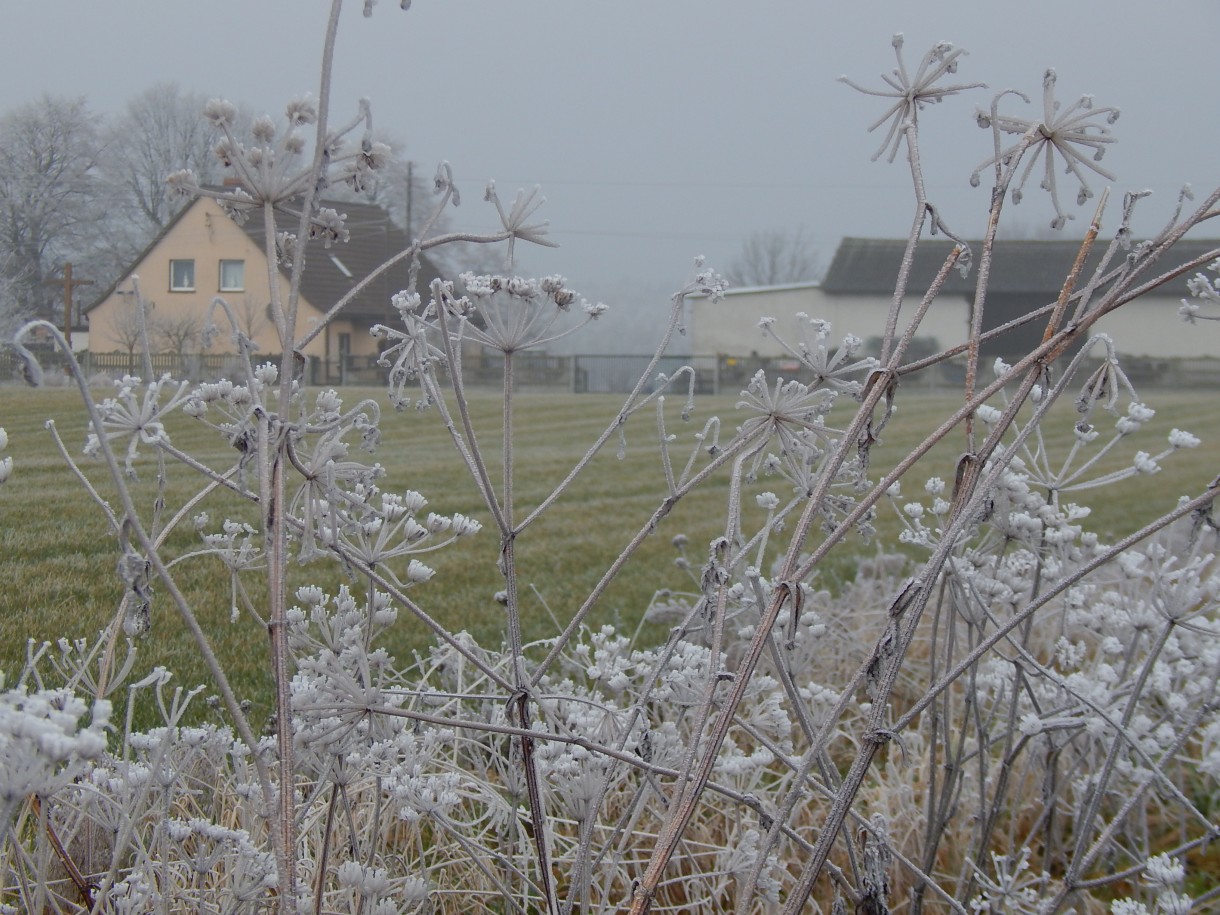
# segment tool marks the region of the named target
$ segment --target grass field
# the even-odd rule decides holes
[[[27,641],[93,635],[113,617],[123,591],[114,569],[119,552],[98,511],[58,456],[44,422],[52,417],[69,448],[78,451],[84,439],[84,414],[73,394],[65,389],[32,390],[10,385],[0,387],[0,424],[7,429],[16,471],[0,492],[0,669],[10,671],[21,662]],[[525,598],[528,640],[549,637],[572,612],[667,493],[656,446],[655,411],[646,411],[628,423],[628,454],[619,461],[613,440],[548,516],[518,539],[524,581],[539,589]],[[384,489],[418,489],[438,513],[464,512],[485,523],[482,534],[426,558],[438,574],[413,592],[418,601],[451,630],[467,629],[483,644],[498,645],[505,618],[492,596],[504,584],[496,569],[497,537],[435,413],[386,414],[377,459],[389,470]],[[1220,471],[1210,445],[1220,438],[1220,413],[1211,394],[1158,392],[1146,398],[1159,412],[1143,433],[1115,451],[1107,467],[1129,466],[1134,450],[1160,451],[1171,427],[1187,428],[1203,439],[1204,446],[1172,456],[1160,474],[1132,479],[1081,499],[1095,510],[1086,525],[1107,540],[1134,529],[1173,505],[1178,495],[1196,493]],[[518,519],[549,492],[614,416],[622,399],[612,395],[538,395],[519,398],[517,468]],[[634,626],[657,588],[690,589],[692,581],[673,566],[672,536],[686,533],[696,568],[708,541],[722,532],[726,474],[676,507],[596,607],[590,624],[612,621]],[[270,686],[265,635],[249,618],[230,623],[229,579],[217,559],[204,556],[175,566],[182,587],[194,603],[240,694],[259,702]],[[141,646],[137,671],[164,664],[186,685],[206,677],[196,651],[159,589],[154,601],[152,634]],[[954,408],[954,399],[920,392],[906,396],[872,459],[874,480]],[[174,442],[219,470],[232,465],[234,453],[225,442],[194,421],[177,416],[170,427]],[[731,430],[735,397],[699,401],[694,423],[678,422],[679,398],[671,398],[672,430],[685,442],[717,411]],[[490,392],[471,394],[477,427],[498,461],[501,399]],[[958,434],[935,451],[906,487],[912,494],[933,473],[949,478],[963,438]],[[879,548],[856,540],[838,552],[819,574],[829,586],[853,574],[854,558]],[[401,614],[387,649],[401,656],[431,642],[422,624]],[[253,509],[223,495],[204,501],[215,531],[225,517],[253,520]],[[332,563],[296,568],[297,583],[314,582],[333,589],[345,578]],[[167,498],[167,517],[194,492],[195,477],[175,467]],[[155,496],[155,462],[146,454],[136,494],[149,513]],[[1055,448],[1069,440],[1074,416],[1068,406],[1058,417],[1051,440]],[[200,546],[189,523],[169,539],[173,554]],[[85,459],[83,466],[105,496],[111,492],[99,463]],[[896,524],[883,506],[880,542],[894,544]],[[761,479],[751,490],[785,492],[783,479]],[[386,403],[380,391],[343,390],[348,405],[365,395]],[[752,495],[744,501],[757,517]]]

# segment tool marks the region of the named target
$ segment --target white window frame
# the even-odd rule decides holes
[[[173,292],[195,292],[195,263],[194,259],[171,259],[169,263],[169,290]],[[182,285],[177,283],[177,276],[176,276],[178,265],[189,265],[189,285]]]
[[[221,259],[219,262],[218,273],[218,289],[222,292],[239,292],[245,290],[244,277],[244,265],[245,263],[243,259]],[[225,275],[227,265],[231,266],[237,264],[240,269],[240,275],[237,285],[226,284]]]

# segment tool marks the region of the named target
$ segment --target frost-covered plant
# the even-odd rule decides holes
[[[1220,314],[1206,314],[1202,311],[1205,305],[1214,309],[1220,302],[1220,291],[1215,280],[1201,273],[1197,273],[1187,283],[1191,297],[1197,301],[1182,300],[1180,315],[1187,322],[1193,324],[1200,320],[1220,320]],[[1215,273],[1220,269],[1220,261],[1214,261],[1208,264],[1208,269]]]
[[[0,802],[1,820],[7,827],[15,810],[31,795],[50,795],[72,782],[90,761],[104,753],[111,708],[107,700],[99,699],[90,704],[83,698],[64,688],[31,690],[27,684],[17,684],[0,692]]]
[[[1110,107],[1094,108],[1093,98],[1086,94],[1064,111],[1053,95],[1058,76],[1053,69],[1048,69],[1043,76],[1043,110],[1041,118],[1022,118],[998,113],[998,96],[989,113],[978,112],[978,125],[994,130],[996,154],[982,163],[971,177],[971,183],[976,186],[980,183],[980,172],[990,166],[1000,167],[1015,160],[1019,151],[1025,162],[1017,184],[1011,191],[1013,204],[1021,202],[1025,183],[1041,159],[1043,176],[1040,187],[1050,194],[1055,214],[1051,224],[1053,228],[1061,228],[1071,216],[1062,211],[1056,176],[1057,159],[1078,184],[1077,205],[1083,205],[1093,194],[1082,167],[1112,182],[1116,177],[1098,164],[1109,145],[1116,141],[1108,129],[1119,118],[1119,109]],[[1015,143],[1002,148],[1002,134],[1019,137]],[[1022,93],[1001,93],[1017,95],[1029,102]]]
[[[977,369],[998,215],[1038,163],[1062,158],[1088,198],[1078,146],[1100,152],[1112,139],[1084,102],[1060,114],[1046,79],[1044,117],[1030,122],[993,113],[995,182],[981,251],[957,244],[927,289],[912,290],[910,265],[926,228],[947,232],[922,183],[918,111],[978,84],[943,85],[962,53],[941,43],[910,74],[900,65],[889,77],[881,156],[906,146],[915,193],[915,217],[877,360],[860,357],[861,339],[805,314],[798,339],[778,341],[799,363],[791,377],[753,376],[730,414],[695,424],[694,371],[656,372],[692,294],[719,296],[724,283],[701,263],[673,300],[651,363],[580,461],[531,504],[518,493],[517,355],[575,330],[564,314],[601,315],[560,277],[474,276],[403,289],[391,302],[399,320],[378,327],[390,403],[438,417],[482,504],[480,519],[428,510],[450,494],[390,490],[376,453],[384,421],[379,403],[304,388],[298,354],[322,329],[295,323],[300,274],[311,246],[344,244],[343,216],[320,202],[329,182],[363,188],[384,161],[365,102],[347,125],[331,126],[329,89],[287,106],[284,126],[259,118],[249,144],[234,137],[232,105],[213,101],[205,113],[225,138],[216,148],[237,186],[201,189],[188,173],[170,177],[181,191],[214,195],[236,221],[261,208],[268,256],[286,266],[292,283],[271,302],[282,357],[256,366],[228,302],[213,302],[242,353],[244,380],[197,384],[128,376],[99,404],[73,363],[105,483],[56,442],[115,537],[124,604],[99,640],[34,649],[16,684],[0,695],[0,750],[6,758],[0,906],[100,912],[413,912],[800,911],[808,905],[879,913],[905,900],[912,910],[1061,912],[1127,893],[1114,911],[1187,911],[1184,862],[1220,831],[1211,811],[1220,792],[1220,588],[1211,487],[1166,508],[1160,519],[1112,544],[1091,529],[1083,493],[1159,471],[1199,439],[1179,429],[1155,446],[1142,439],[1154,412],[1131,386],[1112,343],[1092,326],[1132,298],[1217,258],[1157,273],[1176,240],[1214,213],[1220,191],[1155,238],[1130,247],[1132,197],[1093,277],[1066,276],[1060,300],[1028,317],[1047,320],[1042,342],[981,381]],[[552,507],[615,439],[622,454],[655,435],[659,502],[595,585],[572,606],[555,609],[558,633],[538,644],[525,642],[522,556]],[[598,603],[678,502],[712,479],[727,493],[715,536],[704,546],[676,536],[678,588],[658,592],[646,614],[669,628],[658,644],[598,617]],[[274,692],[271,731],[257,735],[178,576],[181,564],[214,561],[229,582],[233,624],[265,630]],[[443,580],[424,556],[472,536],[501,575],[502,639],[493,647],[448,629],[426,609],[423,582]],[[879,458],[875,452],[909,375],[966,351],[964,395],[907,456]],[[128,685],[135,657],[118,660],[119,640],[161,625],[161,600],[173,607],[211,671],[216,696],[203,700],[159,669]],[[488,236],[430,234],[440,212],[457,201],[451,168],[441,165],[436,216],[377,275],[449,240],[550,243],[532,191],[507,207],[487,188],[503,229]],[[907,353],[950,270],[979,265],[969,337],[939,354],[910,362]],[[470,412],[463,359],[476,347],[494,353],[502,372],[502,423],[488,435]],[[215,432],[234,452],[221,470],[181,450],[168,430],[175,412]],[[400,662],[379,641],[409,616],[436,634],[432,649]],[[828,555],[852,549],[857,575],[841,585],[821,577]],[[308,580],[315,563],[336,562],[349,581],[330,590]],[[924,458],[957,434],[962,455],[950,474]],[[196,494],[170,505],[169,474],[198,474]],[[155,707],[162,725],[137,733],[131,712],[138,697]],[[125,724],[110,731],[109,701],[123,687],[129,695]],[[155,465],[151,506],[130,481],[144,464]],[[322,71],[328,73],[341,3],[333,3]],[[178,553],[174,533],[193,524],[200,545]],[[200,510],[204,497],[228,493],[234,511]],[[221,723],[186,724],[202,700]],[[304,585],[289,588],[289,560],[303,563]],[[17,345],[32,380],[40,372],[23,339]],[[1064,218],[1053,177],[1046,180],[1057,224]],[[685,392],[680,426],[664,401]],[[1210,302],[1216,290],[1196,277],[1191,293]],[[1081,253],[1098,244],[1100,208]],[[333,303],[325,321],[340,315],[354,292]],[[1057,403],[1076,402],[1065,426]]]

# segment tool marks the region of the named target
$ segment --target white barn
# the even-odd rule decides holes
[[[832,344],[849,332],[865,339],[882,335],[906,240],[844,238],[822,282],[729,290],[721,302],[695,298],[687,316],[694,355],[776,358],[784,354],[778,343],[758,327],[761,317],[772,317],[777,335],[798,340],[798,312],[833,324]],[[1079,251],[1079,241],[1021,241],[1000,241],[995,246],[983,329],[988,330],[1057,299],[1061,285]],[[1186,276],[1156,293],[1130,303],[1098,322],[1097,329],[1112,336],[1121,354],[1158,359],[1200,359],[1220,356],[1220,337],[1186,325],[1177,314],[1186,292]],[[965,342],[978,265],[964,278],[955,269],[921,325],[918,337],[933,338],[940,348]],[[952,247],[951,241],[931,240],[921,243],[912,272],[912,280],[899,319],[900,332]],[[1034,322],[986,343],[982,352],[988,356],[1024,353],[1040,340],[1046,322]],[[1163,270],[1220,250],[1220,240],[1180,241]],[[1101,253],[1097,249],[1083,275],[1086,279]],[[973,242],[972,249],[979,252],[982,243]]]

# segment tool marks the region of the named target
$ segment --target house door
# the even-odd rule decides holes
[[[351,347],[351,333],[338,333],[339,381],[340,384],[346,384],[348,373],[350,367]]]

